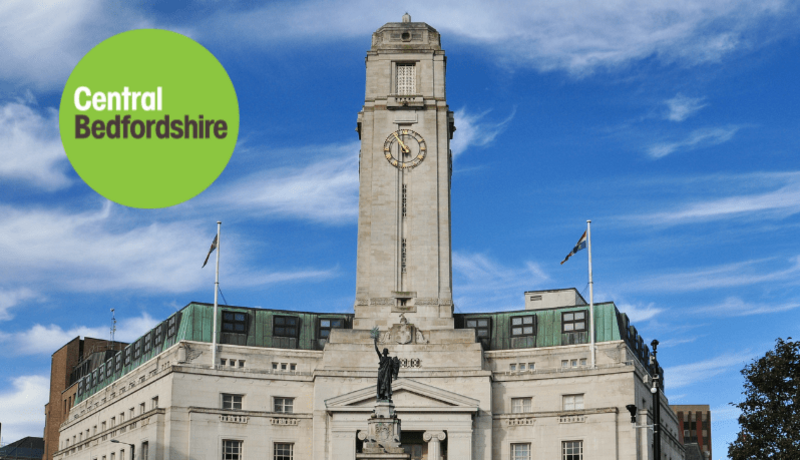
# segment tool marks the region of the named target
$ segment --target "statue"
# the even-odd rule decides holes
[[[383,349],[382,355],[377,346],[377,342],[379,334],[377,326],[370,332],[374,342],[375,349],[380,359],[377,383],[377,401],[391,401],[392,393],[391,385],[393,379],[397,379],[400,367],[400,363],[398,357],[390,357],[387,347]]]

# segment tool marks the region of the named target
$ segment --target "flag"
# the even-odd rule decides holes
[[[216,248],[217,246],[218,241],[217,240],[218,236],[215,236],[208,253],[206,257],[203,265],[201,268],[205,267],[207,263],[210,256]]]
[[[561,263],[563,265],[571,256],[575,254],[581,250],[586,248],[587,244],[587,234],[585,231],[573,249],[566,257]]]

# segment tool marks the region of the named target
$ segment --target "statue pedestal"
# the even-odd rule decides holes
[[[368,430],[359,432],[358,436],[363,442],[362,453],[355,456],[358,460],[387,459],[409,459],[410,455],[405,453],[400,444],[401,434],[401,425],[391,401],[378,401],[368,422]]]

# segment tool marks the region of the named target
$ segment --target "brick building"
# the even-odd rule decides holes
[[[76,337],[54,353],[51,358],[51,367],[49,401],[45,406],[44,449],[43,459],[51,459],[58,449],[59,427],[66,420],[70,409],[74,404],[76,395],[76,383],[80,378],[94,370],[101,363],[114,354],[114,350],[121,350],[128,344],[118,342],[112,343],[106,340]]]
[[[704,454],[710,460],[712,449],[711,444],[712,440],[711,435],[711,415],[709,405],[671,405],[672,410],[675,412],[678,418],[680,439],[685,445],[690,444],[697,444],[700,449]]]

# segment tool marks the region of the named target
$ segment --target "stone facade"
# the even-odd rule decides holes
[[[80,382],[78,398],[61,427],[56,460],[123,460],[134,444],[138,459],[300,459],[349,460],[372,457],[378,431],[402,432],[400,441],[413,460],[464,460],[516,458],[545,459],[593,460],[652,460],[652,431],[632,426],[625,405],[636,404],[640,425],[652,424],[652,398],[649,392],[646,345],[613,304],[594,305],[597,322],[596,367],[586,365],[591,352],[585,318],[589,308],[577,292],[547,291],[552,302],[515,312],[453,315],[450,234],[450,139],[455,128],[445,98],[445,58],[438,33],[425,23],[387,23],[375,33],[367,59],[366,101],[357,121],[361,144],[357,283],[354,315],[332,314],[224,307],[222,321],[242,321],[241,336],[219,334],[218,362],[211,363],[210,305],[190,304],[107,362],[104,368]],[[369,425],[376,408],[377,357],[369,329],[379,327],[379,343],[402,363],[392,400],[398,423],[388,428]],[[667,460],[683,459],[676,418],[662,397],[662,450]]]

